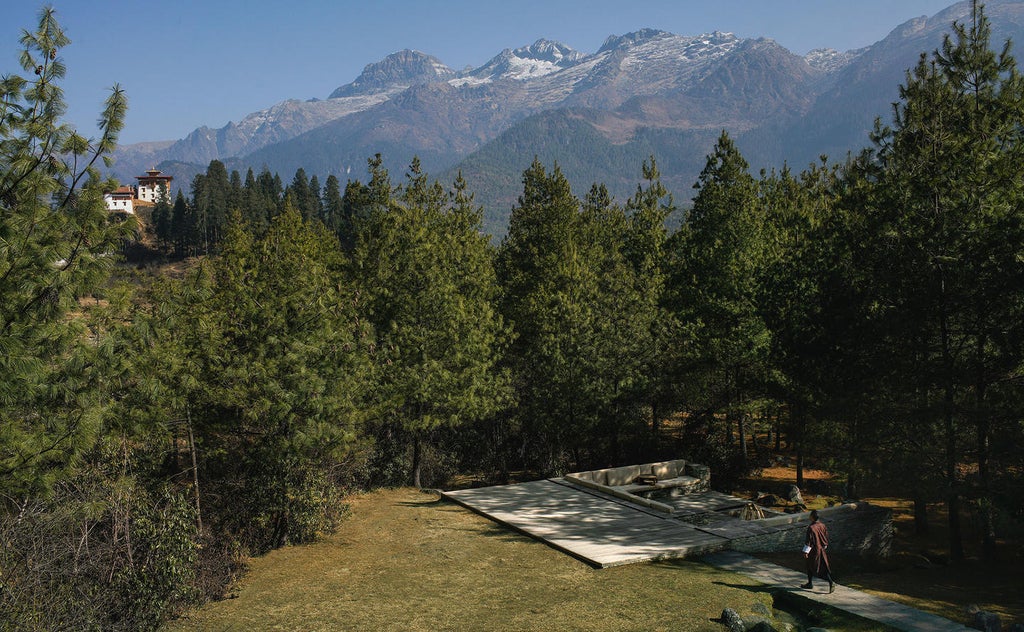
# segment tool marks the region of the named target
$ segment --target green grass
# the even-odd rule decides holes
[[[581,630],[723,630],[715,620],[727,606],[750,618],[754,608],[771,607],[772,596],[751,580],[691,561],[638,564],[598,570],[435,496],[406,488],[362,495],[351,500],[352,511],[337,534],[316,545],[285,548],[251,561],[248,575],[233,589],[231,598],[209,604],[166,627],[170,630]],[[834,630],[883,630],[882,626],[851,618],[829,623]]]

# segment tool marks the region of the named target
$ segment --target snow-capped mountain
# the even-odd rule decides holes
[[[810,67],[825,73],[832,73],[840,70],[848,65],[867,49],[865,48],[843,52],[830,48],[818,48],[810,51],[803,57]]]
[[[575,65],[588,56],[563,44],[545,39],[539,39],[532,45],[514,49],[506,49],[482,66],[449,81],[454,86],[475,85],[508,79],[522,81],[538,78]]]
[[[888,37],[864,49],[842,52],[825,48],[798,56],[768,38],[744,39],[725,31],[683,36],[652,28],[609,37],[595,53],[585,53],[543,38],[528,46],[503,51],[478,68],[457,72],[426,53],[405,50],[368,65],[358,77],[320,101],[285,101],[218,129],[201,128],[169,146],[152,143],[119,149],[116,175],[124,180],[167,159],[201,170],[213,158],[230,161],[231,168],[268,168],[286,177],[301,166],[310,174],[360,177],[367,158],[382,152],[386,167],[399,174],[415,154],[427,172],[447,177],[460,169],[487,208],[506,208],[514,201],[520,174],[535,156],[549,163],[556,159],[577,187],[601,180],[621,198],[632,192],[642,159],[656,154],[665,180],[682,196],[689,190],[717,134],[729,130],[754,168],[787,163],[797,168],[824,153],[839,158],[866,145],[875,117],[889,115],[900,84],[921,53],[937,49],[954,20],[963,20],[969,4],[961,1],[933,17],[916,18],[894,28]],[[993,23],[994,46],[1009,38],[1024,42],[1024,0],[989,0],[985,11]]]

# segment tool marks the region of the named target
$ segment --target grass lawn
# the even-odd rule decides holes
[[[430,494],[406,488],[364,494],[351,499],[351,512],[337,534],[315,545],[284,548],[252,561],[247,576],[232,590],[232,598],[212,603],[168,625],[167,630],[546,630],[618,631],[623,630],[721,631],[725,628],[713,621],[729,606],[746,618],[757,608],[771,607],[772,597],[751,580],[690,561],[638,564],[599,570]],[[824,620],[817,623],[835,630],[880,630],[884,627],[853,618]]]

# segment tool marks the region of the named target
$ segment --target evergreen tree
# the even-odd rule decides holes
[[[229,215],[232,192],[229,176],[223,163],[218,160],[212,160],[209,165],[205,174],[198,174],[192,181],[192,209],[195,217],[196,239],[195,246],[207,254],[218,244],[223,237]]]
[[[304,219],[308,220],[314,216],[313,211],[312,193],[307,175],[304,169],[300,167],[296,172],[291,183],[285,191],[286,196],[290,195],[292,203],[301,214]]]
[[[510,216],[509,231],[498,252],[496,267],[501,288],[500,311],[516,332],[508,356],[518,402],[516,411],[525,454],[535,455],[536,461],[530,464],[548,471],[561,470],[569,437],[576,431],[576,394],[571,353],[561,353],[558,344],[570,339],[564,330],[575,325],[557,305],[578,287],[578,281],[567,274],[565,267],[573,259],[571,238],[579,207],[568,182],[556,166],[550,176],[537,158],[523,174],[523,192]]]
[[[275,174],[271,174],[268,169],[264,168],[256,179],[258,194],[258,208],[254,208],[251,212],[253,216],[254,225],[258,223],[265,227],[269,225],[270,221],[280,213],[283,202],[283,196],[284,192],[280,178]]]
[[[60,85],[66,71],[60,52],[69,42],[57,21],[53,8],[42,9],[36,31],[23,33],[21,64],[30,78],[10,74],[0,81],[0,266],[0,495],[5,502],[49,488],[93,443],[98,433],[101,407],[89,385],[91,371],[81,319],[67,317],[70,311],[79,309],[78,301],[104,283],[120,243],[134,231],[134,221],[117,224],[110,222],[101,194],[116,187],[116,183],[100,179],[94,163],[107,158],[114,149],[126,113],[126,97],[116,84],[99,119],[101,137],[87,140],[60,119],[66,109]]]
[[[894,405],[921,429],[930,428],[941,443],[945,496],[948,513],[951,557],[963,558],[961,515],[963,497],[976,496],[983,507],[986,556],[994,555],[992,434],[1010,431],[997,420],[1006,418],[1004,404],[1020,396],[1010,385],[1020,364],[1021,317],[1024,264],[1022,221],[1022,114],[1024,86],[1007,44],[998,55],[990,49],[991,28],[982,8],[974,2],[969,24],[956,24],[939,52],[922,58],[901,88],[892,127],[879,127],[874,136],[878,158],[865,169],[875,184],[865,220],[872,242],[863,255],[876,302],[881,308],[875,317],[880,332],[897,356],[888,393]],[[972,452],[979,466],[979,488],[970,489],[958,466]]]
[[[759,312],[757,274],[762,262],[762,240],[763,218],[757,198],[756,182],[748,172],[748,166],[729,136],[723,132],[699,177],[693,206],[675,239],[673,282],[674,309],[679,320],[694,327],[692,353],[684,361],[690,366],[691,403],[704,413],[704,420],[712,425],[720,412],[725,416],[724,439],[727,446],[732,445],[734,428],[738,432],[740,443],[738,457],[740,469],[746,469],[746,423],[750,405],[763,394],[769,336]]]
[[[365,186],[357,180],[347,182],[343,197],[340,216],[336,221],[336,233],[344,251],[351,252],[358,240],[359,235],[372,215],[386,209],[391,202],[392,195],[390,177],[383,165],[382,155],[378,154],[367,161],[371,180]]]
[[[537,159],[523,174],[523,192],[512,212],[509,233],[498,252],[497,269],[502,288],[501,310],[516,332],[509,359],[518,400],[516,415],[525,452],[533,456],[528,465],[550,472],[623,458],[623,440],[642,418],[640,402],[647,398],[644,375],[650,351],[651,319],[656,317],[644,295],[650,279],[635,270],[624,240],[631,223],[621,208],[612,203],[605,187],[594,185],[581,206],[557,165],[549,175]]]
[[[194,228],[192,224],[193,217],[189,210],[189,206],[183,193],[179,190],[172,210],[171,218],[170,234],[177,256],[185,256],[188,252],[189,245],[191,242],[191,236],[194,232]]]
[[[323,199],[318,177],[314,174],[310,179],[309,184],[310,206],[310,219],[321,219],[323,215]]]
[[[352,450],[361,421],[363,398],[368,383],[367,346],[361,343],[369,334],[357,315],[355,294],[341,278],[343,266],[332,236],[304,222],[296,209],[287,206],[265,235],[255,239],[242,226],[240,214],[234,215],[219,256],[151,302],[163,307],[149,328],[161,337],[159,347],[171,350],[152,363],[157,368],[173,362],[174,371],[161,369],[154,378],[164,386],[176,417],[189,419],[194,424],[200,464],[199,479],[202,489],[217,489],[203,503],[216,531],[226,531],[260,552],[287,542],[309,541],[330,528],[331,516],[336,513],[335,482],[329,475]]]
[[[650,411],[652,434],[657,438],[661,418],[675,402],[669,369],[672,365],[672,341],[678,326],[671,312],[664,307],[665,291],[667,276],[666,264],[668,237],[666,222],[675,209],[672,197],[662,183],[655,158],[651,156],[642,166],[643,184],[639,184],[635,194],[625,204],[629,220],[622,249],[636,276],[637,301],[642,307],[646,327],[638,332],[641,345],[639,355],[643,367],[640,387]]]
[[[494,413],[504,402],[504,383],[494,368],[507,334],[493,306],[496,288],[488,240],[480,231],[480,213],[469,208],[469,199],[463,194],[447,195],[438,182],[430,182],[414,159],[406,182],[393,201],[380,203],[391,187],[384,171],[374,171],[370,191],[376,190],[376,202],[359,233],[353,261],[378,337],[382,366],[380,385],[382,423],[406,436],[412,448],[411,479],[416,487],[422,484],[423,449],[436,429],[459,426]]]
[[[163,248],[167,248],[172,241],[173,237],[172,229],[173,213],[166,188],[161,188],[160,194],[153,210],[153,224],[154,232],[159,244]]]
[[[322,212],[320,219],[331,232],[339,236],[339,233],[343,212],[343,201],[338,178],[332,174],[328,176],[325,185],[324,190]]]

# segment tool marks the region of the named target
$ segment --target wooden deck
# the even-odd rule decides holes
[[[723,549],[727,546],[731,533],[712,533],[713,528],[698,527],[667,514],[655,511],[591,490],[574,486],[561,479],[549,479],[519,484],[444,492],[444,496],[485,516],[537,539],[597,567],[607,567],[654,560],[696,556]],[[709,491],[704,497],[703,511],[735,503],[737,499]],[[694,513],[701,507],[698,493],[684,500]]]

